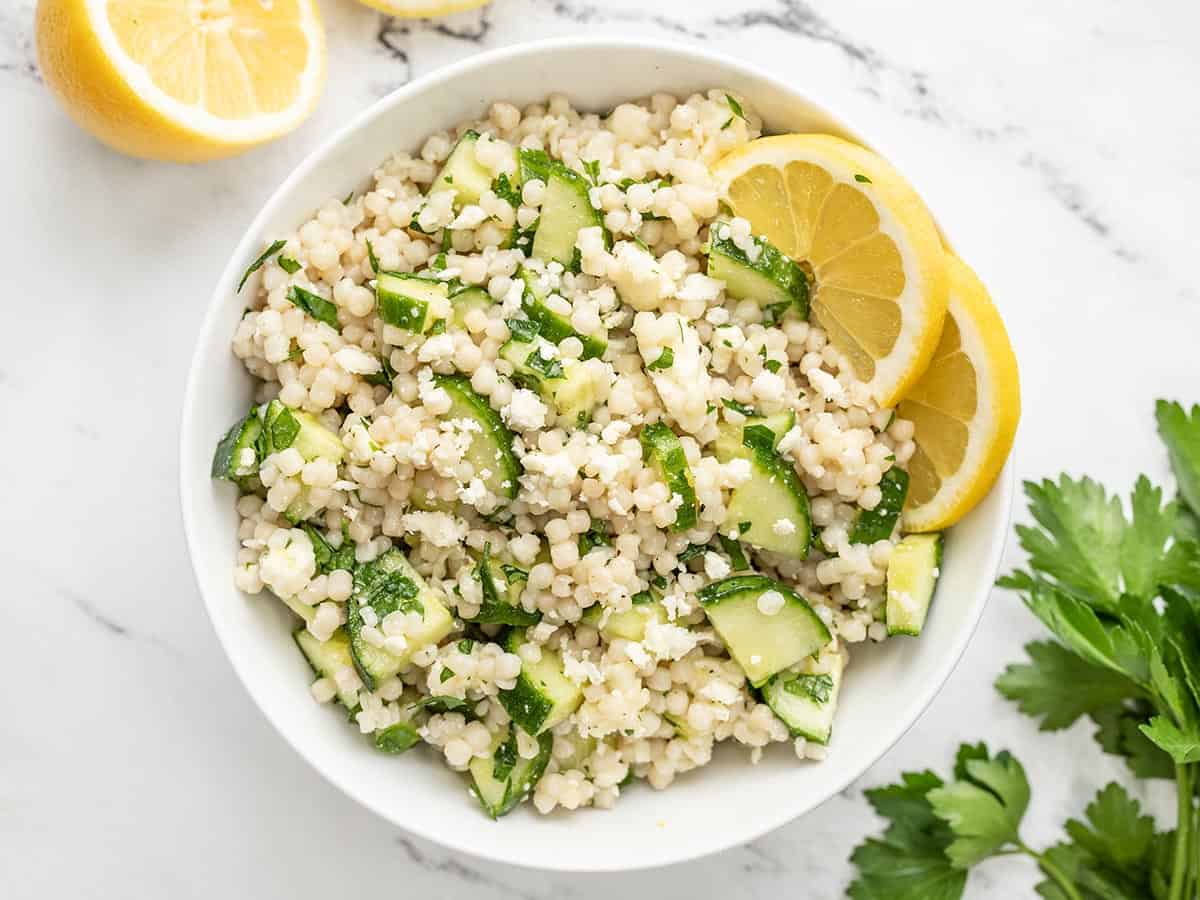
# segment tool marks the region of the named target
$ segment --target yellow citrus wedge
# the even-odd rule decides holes
[[[44,77],[76,122],[103,142],[124,153],[144,158],[188,162],[233,155],[292,130],[309,115],[319,96],[324,77],[324,34],[315,0],[40,0],[36,15],[38,58]]]
[[[393,16],[409,18],[420,18],[440,16],[472,10],[486,5],[492,0],[358,0],[363,4]]]
[[[791,134],[757,139],[721,158],[714,171],[729,207],[785,254],[810,267],[815,283],[811,316],[849,361],[882,407],[892,405],[924,372],[941,332],[947,302],[944,254],[937,230],[921,199],[891,165],[869,150],[845,140],[824,134]]]
[[[960,519],[986,495],[1002,469],[1010,451],[1020,415],[1020,390],[1017,362],[1004,325],[983,284],[969,267],[948,252],[949,303],[945,326],[929,367],[897,407],[897,415],[914,423],[916,451],[908,466],[910,486],[902,522],[905,532],[942,530]]]

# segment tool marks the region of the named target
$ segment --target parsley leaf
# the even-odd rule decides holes
[[[726,92],[725,96],[727,103],[733,114],[744,121],[748,122],[747,116],[745,114],[743,108],[738,100]]]
[[[592,517],[588,531],[579,535],[578,542],[579,557],[586,556],[592,549],[599,546],[610,547],[611,543],[607,522]]]
[[[833,681],[831,676],[827,674],[803,674],[785,682],[784,690],[795,695],[808,698],[819,704],[823,704],[829,701],[833,686]]]
[[[498,197],[506,202],[515,209],[520,207],[522,201],[520,189],[514,185],[506,173],[501,173],[492,183],[492,190]]]
[[[725,553],[729,556],[732,569],[736,572],[746,570],[750,568],[747,558],[738,541],[734,540],[723,534],[718,535],[721,546]]]
[[[599,186],[601,177],[601,167],[598,160],[585,160],[581,162],[588,179],[593,186]]]
[[[525,360],[525,365],[547,379],[553,379],[562,378],[564,374],[564,369],[560,360],[553,357],[548,358],[542,355],[539,349],[534,349]]]
[[[1178,483],[1180,494],[1187,505],[1192,515],[1200,515],[1200,404],[1193,405],[1189,415],[1181,404],[1159,400],[1156,406],[1156,417],[1159,434],[1167,447],[1170,463]]]
[[[353,572],[356,563],[354,542],[344,537],[341,546],[335,550],[320,531],[309,524],[305,523],[300,527],[308,536],[313,547],[318,574],[326,574],[341,569]]]
[[[336,330],[341,331],[337,316],[337,308],[335,304],[297,285],[292,285],[287,296],[289,301],[307,313],[313,318],[331,326]]]
[[[673,349],[669,347],[664,347],[658,357],[652,362],[646,366],[647,371],[654,371],[670,369],[673,365],[674,359]]]
[[[1146,701],[1135,701],[1125,705],[1108,707],[1092,712],[1091,717],[1098,727],[1094,737],[1105,752],[1124,757],[1127,765],[1136,777],[1148,779],[1153,778],[1172,780],[1176,776],[1172,759],[1141,732],[1139,726],[1152,715],[1153,707]]]
[[[1040,730],[1050,731],[1067,728],[1081,717],[1139,695],[1139,689],[1125,676],[1106,667],[1098,666],[1086,661],[1060,644],[1050,641],[1028,643],[1025,648],[1030,658],[1030,663],[1010,665],[995,683],[1001,695],[1018,703],[1020,710],[1031,717],[1041,718]]]
[[[493,758],[494,762],[492,776],[497,782],[503,782],[508,778],[516,764],[518,757],[517,739],[515,730],[511,730],[505,741],[496,749]]]
[[[395,611],[424,613],[424,607],[418,597],[419,590],[414,582],[400,571],[389,571],[383,567],[386,556],[375,561],[359,567],[354,575],[354,595],[352,603],[372,607],[380,619]]]
[[[965,889],[967,873],[952,866],[944,850],[954,838],[950,828],[934,814],[926,795],[944,784],[932,771],[903,773],[900,783],[866,791],[866,797],[879,815],[890,821],[882,837],[868,839],[854,850],[851,860],[859,870],[858,878],[851,884],[847,894],[854,900],[960,900]]]
[[[959,780],[929,792],[927,798],[935,814],[949,825],[956,838],[945,849],[946,856],[954,866],[965,870],[1007,846],[1020,843],[1018,829],[1030,800],[1030,789],[1022,765],[1005,750],[990,759],[985,745],[975,747],[961,747],[956,770]]]
[[[292,258],[280,255],[277,260],[278,265],[289,274],[293,274],[301,269],[300,263]]]
[[[236,292],[240,293],[244,285],[251,275],[263,266],[270,258],[281,250],[286,244],[286,240],[276,240],[265,249],[261,255],[252,262],[242,275],[237,287]]]
[[[863,183],[873,183],[871,179],[867,176],[863,174],[859,173],[855,173],[854,178],[856,182]]]
[[[369,264],[373,273],[378,274],[381,272],[381,267],[372,244],[369,238],[366,242],[368,258]]]
[[[757,417],[757,412],[751,407],[731,399],[723,399],[722,403],[726,408],[739,413],[744,416],[752,418]]]
[[[398,374],[391,363],[390,357],[390,353],[379,356],[381,367],[379,372],[369,374],[364,376],[364,380],[371,384],[380,386],[391,387],[395,377]]]
[[[512,339],[518,341],[525,343],[531,343],[538,337],[540,329],[538,323],[528,319],[514,319],[506,320]]]
[[[680,563],[685,563],[693,559],[703,555],[707,552],[707,546],[703,544],[688,544],[684,549],[677,554],[677,561]]]

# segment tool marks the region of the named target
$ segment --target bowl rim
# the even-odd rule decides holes
[[[488,50],[437,68],[415,78],[367,106],[310,151],[267,198],[244,231],[215,285],[193,347],[181,410],[178,495],[192,574],[223,653],[261,714],[285,743],[332,786],[388,823],[437,845],[481,859],[529,870],[592,873],[647,870],[682,863],[748,843],[816,809],[858,779],[888,753],[922,717],[958,665],[979,626],[998,571],[1011,522],[1015,485],[1014,450],[990,490],[1002,492],[1002,533],[991,541],[979,573],[989,576],[976,589],[966,621],[952,645],[944,648],[938,669],[906,707],[905,714],[887,727],[879,749],[861,770],[831,779],[815,800],[802,808],[781,805],[768,814],[759,814],[711,846],[671,845],[654,861],[579,864],[569,859],[543,866],[513,861],[491,847],[454,843],[443,833],[434,833],[413,822],[398,822],[371,796],[356,791],[330,767],[323,767],[279,722],[255,690],[247,672],[231,652],[225,635],[231,626],[215,610],[198,563],[195,500],[192,485],[198,445],[194,424],[196,399],[204,349],[212,343],[229,287],[261,241],[260,235],[274,210],[315,167],[370,123],[416,95],[471,72],[509,59],[571,49],[632,49],[689,57],[697,63],[716,62],[771,84],[784,92],[797,94],[828,115],[858,140],[861,133],[839,111],[836,115],[807,88],[801,92],[773,74],[734,56],[678,41],[616,35],[545,38]],[[882,154],[894,162],[893,154]]]

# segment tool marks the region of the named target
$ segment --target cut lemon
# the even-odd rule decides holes
[[[472,10],[486,5],[491,0],[359,0],[363,4],[393,16],[411,18],[421,18],[447,15]]]
[[[1017,363],[1003,323],[984,286],[970,268],[948,252],[949,304],[945,327],[929,368],[898,406],[897,415],[914,423],[917,449],[908,466],[910,486],[902,522],[905,532],[942,530],[960,519],[987,494],[1009,455],[1020,415],[1020,393]]]
[[[919,197],[901,176],[878,155],[846,140],[823,134],[795,134],[760,138],[726,155],[714,170],[729,207],[784,253],[810,267],[815,281],[811,315],[848,359],[881,407],[892,405],[924,372],[940,336],[947,302],[944,255],[937,229]]]
[[[324,36],[315,0],[41,0],[36,13],[38,57],[45,79],[78,124],[115,149],[139,157],[186,162],[232,155],[288,132],[305,119],[317,101],[324,78]]]

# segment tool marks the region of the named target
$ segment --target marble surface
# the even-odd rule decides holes
[[[271,189],[332,128],[406,80],[479,50],[542,36],[605,32],[671,37],[725,50],[811,88],[891,150],[998,298],[1021,360],[1026,407],[1016,452],[1020,476],[1039,477],[1065,468],[1125,487],[1140,470],[1163,479],[1167,466],[1151,430],[1151,401],[1160,394],[1200,400],[1195,344],[1200,325],[1191,204],[1200,202],[1200,130],[1186,100],[1200,73],[1194,42],[1200,7],[1184,0],[1150,0],[1136,12],[1117,0],[886,4],[864,0],[499,0],[489,9],[436,22],[389,20],[348,0],[323,0],[330,41],[329,86],[315,116],[292,136],[240,159],[189,168],[116,156],[76,130],[37,77],[31,31],[33,0],[7,0],[0,8],[0,148],[0,261],[5,295],[0,340],[0,461],[4,506],[0,538],[5,587],[0,620],[9,639],[0,660],[0,893],[9,898],[323,897],[390,894],[491,899],[627,896],[838,897],[849,879],[848,851],[875,823],[860,792],[908,767],[944,766],[958,740],[981,738],[1019,751],[1036,786],[1025,837],[1033,844],[1048,843],[1102,782],[1125,772],[1094,745],[1087,725],[1043,735],[990,688],[994,677],[1038,628],[1013,598],[997,591],[973,645],[934,705],[899,745],[850,789],[808,816],[752,844],[682,867],[617,876],[557,876],[479,863],[402,834],[327,786],[269,729],[235,679],[203,614],[186,557],[176,498],[178,408],[194,333],[213,281],[242,231]],[[1033,872],[1021,861],[998,861],[972,876],[969,898],[1032,897]]]

